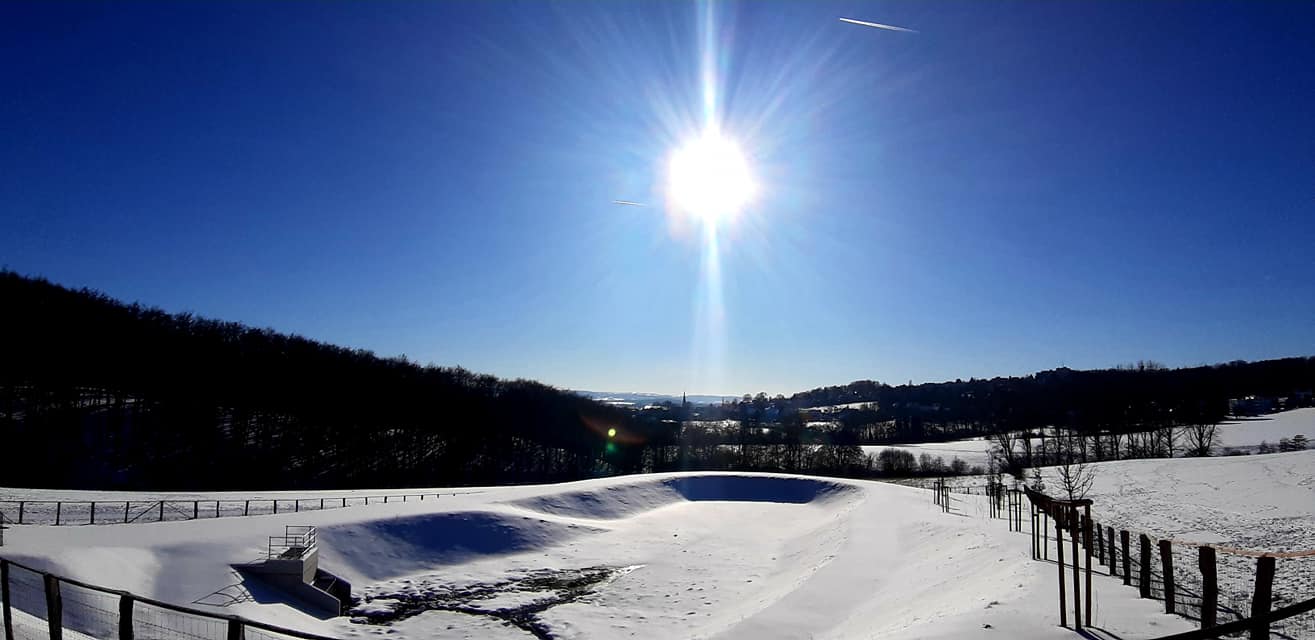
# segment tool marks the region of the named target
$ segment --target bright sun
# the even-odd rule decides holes
[[[715,134],[705,134],[675,151],[670,157],[668,183],[668,196],[678,209],[709,223],[735,216],[755,196],[756,186],[744,156],[733,141]]]

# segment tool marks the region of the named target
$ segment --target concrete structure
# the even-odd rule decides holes
[[[319,612],[335,616],[342,615],[351,605],[351,587],[349,583],[318,567],[318,551],[315,528],[310,526],[286,526],[284,536],[270,536],[267,557],[265,561],[235,566],[239,571],[254,576],[286,592],[297,600]]]

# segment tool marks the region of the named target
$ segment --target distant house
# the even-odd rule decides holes
[[[1277,410],[1277,401],[1273,398],[1262,396],[1248,396],[1243,398],[1235,398],[1228,401],[1230,414],[1236,416],[1253,416],[1271,413]]]

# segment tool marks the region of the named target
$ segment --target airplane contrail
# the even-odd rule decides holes
[[[644,207],[648,205],[642,203],[633,201],[623,200],[613,200],[612,203],[617,205],[630,206]]]
[[[919,33],[918,31],[911,29],[896,26],[877,23],[841,17],[839,20],[843,22],[882,29],[910,33]]]

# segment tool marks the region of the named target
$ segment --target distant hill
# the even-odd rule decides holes
[[[575,393],[605,403],[622,406],[640,406],[665,402],[680,403],[683,398],[679,395],[669,395],[657,393],[571,390]],[[691,394],[685,397],[692,405],[712,405],[736,399],[740,396],[730,395],[699,395]]]

